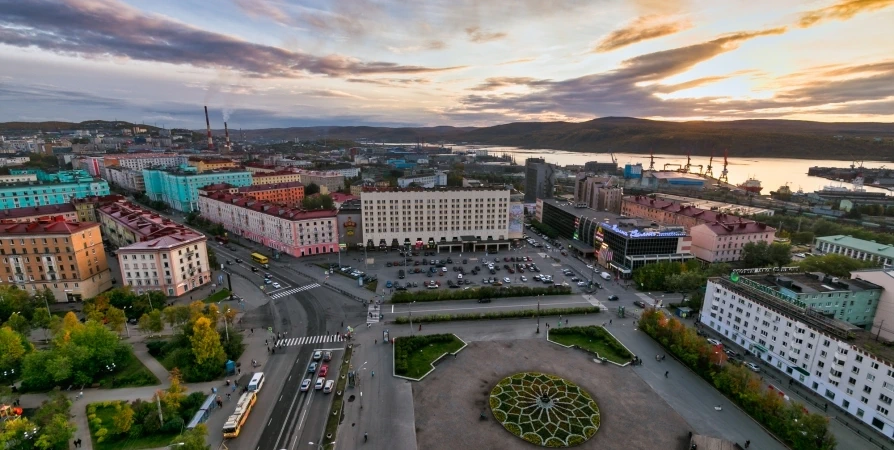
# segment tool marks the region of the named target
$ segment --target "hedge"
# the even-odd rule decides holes
[[[454,314],[439,314],[419,316],[413,316],[413,322],[416,323],[444,322],[458,320],[486,320],[499,319],[522,318],[535,318],[537,315],[537,310],[517,310],[515,311],[509,311],[478,313]],[[572,315],[591,314],[600,313],[600,307],[591,306],[585,307],[544,309],[540,309],[540,316]],[[404,324],[409,323],[409,316],[398,316],[393,322],[397,324]]]
[[[398,374],[406,374],[409,368],[408,355],[418,350],[431,344],[438,344],[454,342],[457,338],[452,334],[435,334],[431,335],[404,337],[400,337],[395,340],[395,372]]]
[[[630,360],[633,356],[628,349],[621,345],[619,341],[609,333],[604,328],[595,326],[588,326],[584,327],[578,327],[552,328],[549,336],[576,335],[583,336],[589,340],[596,341],[609,350],[621,358]],[[606,357],[609,355],[602,355],[601,356]]]
[[[526,297],[542,295],[566,295],[571,294],[570,286],[551,285],[547,287],[531,287],[517,286],[497,288],[485,287],[465,290],[459,289],[444,289],[420,291],[399,291],[392,296],[390,302],[395,303],[407,303],[415,301],[419,302],[489,298],[518,297]]]

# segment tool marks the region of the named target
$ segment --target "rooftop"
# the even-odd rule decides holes
[[[773,215],[773,210],[769,209],[730,203],[720,202],[690,197],[661,193],[655,195],[665,200],[674,201],[688,206],[692,206],[700,209],[746,216],[761,214]]]
[[[314,210],[310,211],[299,208],[293,208],[270,202],[254,199],[247,196],[236,194],[230,194],[222,191],[220,192],[211,193],[201,196],[209,199],[232,204],[244,208],[281,218],[288,220],[304,220],[322,218],[335,217],[337,213],[336,209],[328,210]]]
[[[576,217],[591,219],[603,223],[603,228],[624,236],[633,238],[646,237],[680,237],[688,235],[683,227],[675,226],[663,226],[655,222],[622,216],[608,211],[599,211],[585,207],[578,207],[575,203],[551,199],[543,199],[543,203],[556,207]]]
[[[723,236],[771,232],[775,233],[776,229],[763,223],[755,222],[748,220],[743,220],[737,223],[724,223],[716,222],[699,225],[697,226],[705,226],[712,230],[715,234]]]
[[[883,256],[894,260],[894,246],[874,242],[855,238],[843,235],[835,235],[815,238],[817,240],[850,248],[867,253]]]
[[[279,183],[260,185],[256,185],[240,187],[238,190],[239,193],[247,193],[272,190],[296,188],[305,186],[300,182],[288,182],[284,183]]]
[[[236,174],[244,174],[249,175],[251,173],[241,168],[229,168],[209,170],[200,173],[196,171],[196,167],[189,166],[184,168],[176,167],[155,167],[144,169],[145,170],[158,171],[167,173],[173,176],[190,176],[201,177],[219,174],[231,173]]]
[[[56,220],[51,222],[31,222],[0,225],[0,238],[11,235],[19,236],[28,235],[53,234],[69,235],[92,228],[100,226],[94,222],[70,222],[64,221],[61,217]]]
[[[74,205],[70,203],[65,203],[63,204],[38,206],[32,207],[26,207],[7,209],[0,212],[0,219],[14,219],[26,217],[47,215],[71,213],[77,211]]]
[[[754,275],[744,277],[780,292],[789,291],[797,295],[838,292],[860,292],[868,290],[879,290],[881,287],[865,280],[840,278],[818,272],[810,272],[806,273],[794,273]]]
[[[198,232],[172,221],[152,211],[147,210],[126,200],[100,206],[99,210],[130,230],[142,241],[148,241],[172,234],[187,235],[194,237],[201,237],[205,236]]]
[[[677,214],[695,218],[706,223],[738,223],[741,221],[751,221],[748,219],[743,219],[737,216],[718,211],[708,210],[685,204],[681,202],[664,200],[653,199],[646,196],[625,196],[623,200],[627,201]]]
[[[256,178],[271,177],[275,176],[292,175],[299,175],[299,173],[294,171],[288,170],[284,170],[282,171],[270,172],[266,172],[254,173],[252,177]]]
[[[118,252],[137,251],[153,250],[175,248],[191,243],[207,240],[204,235],[185,227],[180,227],[179,229],[175,229],[168,230],[169,233],[156,238],[138,242],[118,249]]]
[[[72,199],[72,204],[84,204],[88,203],[99,204],[106,204],[121,201],[125,201],[126,199],[124,196],[116,194],[110,194],[112,195],[98,196],[87,196],[82,198],[78,198]]]
[[[485,187],[466,187],[444,186],[440,186],[432,188],[412,187],[403,188],[395,187],[384,187],[364,186],[362,192],[382,192],[380,193],[397,192],[452,192],[475,191],[504,191],[508,193],[509,189],[505,188]]]

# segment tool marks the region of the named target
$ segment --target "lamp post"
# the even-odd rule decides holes
[[[148,289],[146,292],[147,299],[150,305],[150,311],[153,310],[154,310],[154,306],[152,304],[151,299],[150,292]]]
[[[124,306],[125,316],[125,326],[128,338],[131,337],[130,335],[128,323],[128,320],[126,312],[127,310],[132,308],[132,306],[126,306],[125,308]]]
[[[416,302],[414,301],[410,303],[409,308],[409,316],[410,328],[410,332],[411,336],[413,335],[413,331],[412,314],[412,305]]]
[[[537,301],[537,334],[539,334],[540,330],[540,296],[538,296]]]
[[[223,303],[219,301],[218,304],[223,314],[225,326],[225,333],[227,342],[229,341],[228,330],[228,325],[226,313],[227,312],[223,311],[223,306],[220,304]]]

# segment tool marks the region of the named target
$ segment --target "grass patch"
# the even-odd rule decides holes
[[[111,389],[157,385],[161,383],[156,376],[134,355],[132,351],[128,351],[126,360],[121,362],[121,368],[113,373],[107,373],[98,375],[95,381],[102,388]]]
[[[451,334],[404,337],[397,338],[395,345],[396,359],[395,367],[398,375],[417,379],[429,372],[434,361],[444,353],[453,353],[457,351],[463,346],[463,342]]]
[[[613,362],[620,364],[624,364],[632,360],[632,354],[625,348],[617,340],[601,327],[595,326],[559,328],[549,330],[549,339],[560,344],[569,346],[573,345],[588,351],[597,353],[601,357]]]
[[[215,303],[227,299],[230,295],[230,291],[227,289],[222,289],[214,293],[208,297],[203,300],[204,303]]]
[[[364,288],[374,293],[378,292],[377,291],[378,283],[378,279],[374,281],[369,283],[365,283]]]
[[[337,435],[337,429],[341,421],[343,414],[344,397],[347,380],[347,374],[350,368],[350,364],[352,353],[352,345],[349,345],[346,349],[337,380],[335,392],[331,393],[334,397],[333,406],[329,414],[325,428],[324,437],[324,449],[333,449]],[[326,434],[331,434],[334,439],[325,439]]]
[[[114,426],[116,411],[115,406],[96,406],[96,418],[102,421],[100,428],[96,428],[96,421],[91,421],[89,428],[94,450],[131,450],[160,448],[167,447],[173,438],[177,436],[178,432],[153,434],[148,436],[130,437],[126,435],[108,435],[103,442],[99,442],[96,433],[101,429],[107,429]]]

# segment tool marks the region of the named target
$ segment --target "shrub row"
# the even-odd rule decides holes
[[[487,298],[520,297],[526,297],[542,295],[566,295],[571,294],[571,288],[567,286],[551,285],[547,287],[531,287],[517,286],[497,288],[487,287],[466,290],[458,289],[444,289],[420,291],[400,291],[394,294],[390,301],[394,303],[407,303],[415,301],[421,302],[434,301],[457,300]]]
[[[409,368],[408,358],[410,354],[430,344],[437,344],[451,342],[456,339],[454,335],[450,334],[436,334],[432,335],[401,337],[395,340],[395,369],[397,374],[401,375],[406,374]]]
[[[550,330],[550,335],[581,335],[593,340],[599,341],[606,347],[622,358],[630,359],[634,356],[615,338],[602,327],[592,326],[578,327],[554,328]]]
[[[533,318],[537,316],[537,310],[518,310],[514,311],[507,311],[480,313],[454,314],[439,314],[419,316],[414,316],[413,321],[417,323],[442,322],[460,320],[484,320],[518,318]],[[600,313],[600,307],[585,307],[545,309],[540,310],[540,316],[572,315],[591,314]],[[397,324],[405,324],[409,322],[409,316],[399,316],[393,321]]]

